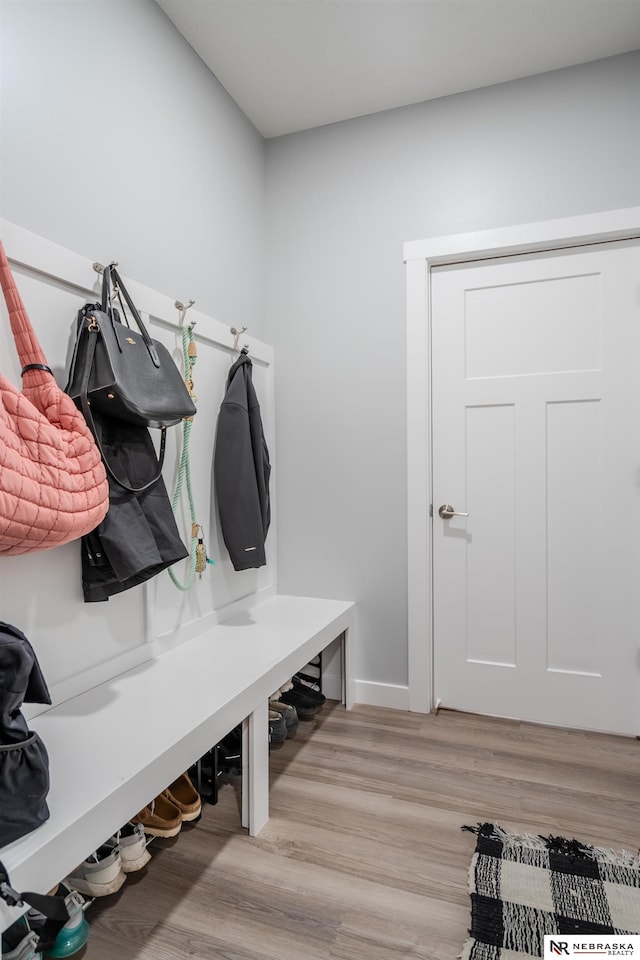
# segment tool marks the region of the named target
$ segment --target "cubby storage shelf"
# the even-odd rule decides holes
[[[244,722],[247,746],[243,784],[243,823],[256,835],[268,817],[268,696],[338,636],[342,638],[343,664],[343,701],[348,708],[353,701],[348,649],[355,608],[353,602],[277,595],[259,603],[174,648],[35,717],[29,725],[41,735],[50,756],[49,820],[34,832],[0,850],[14,889],[46,892],[239,722]],[[0,926],[3,930],[20,912],[0,904]]]

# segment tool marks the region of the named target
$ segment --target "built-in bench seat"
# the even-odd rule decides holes
[[[237,724],[244,722],[243,823],[254,836],[268,819],[268,698],[279,686],[334,640],[341,636],[343,657],[342,681],[344,706],[351,707],[353,683],[349,667],[349,633],[353,625],[354,606],[352,602],[276,595],[164,653],[35,717],[29,725],[41,735],[50,755],[51,786],[48,801],[51,818],[34,832],[0,850],[14,889],[46,892]],[[0,904],[0,926],[3,930],[20,912]]]

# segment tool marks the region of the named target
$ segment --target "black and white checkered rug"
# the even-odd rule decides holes
[[[521,960],[543,957],[543,938],[545,934],[640,934],[640,853],[617,852],[593,847],[566,838],[514,835],[489,822],[473,827],[462,827],[477,835],[477,843],[469,871],[469,886],[472,910],[470,938],[465,944],[460,960]]]

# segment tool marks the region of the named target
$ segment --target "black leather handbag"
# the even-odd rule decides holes
[[[79,312],[77,322],[77,337],[66,391],[82,408],[86,416],[88,404],[106,416],[149,427],[166,428],[195,415],[196,408],[177,365],[164,345],[151,338],[114,265],[104,268],[101,304],[86,304]],[[129,325],[123,302],[123,296],[136,326]],[[120,312],[114,305],[114,299],[120,303]]]
[[[161,476],[166,440],[166,428],[194,417],[196,408],[181,373],[166,347],[151,338],[113,263],[104,268],[101,303],[85,304],[78,313],[76,338],[66,390],[80,408],[100,450],[106,470],[112,479],[129,492],[139,493],[151,487]],[[106,459],[92,413],[93,409],[109,419],[162,429],[157,472],[153,479],[139,487],[131,486],[118,477]],[[130,327],[124,305],[123,296],[136,326]],[[114,305],[114,300],[120,304],[120,311]]]

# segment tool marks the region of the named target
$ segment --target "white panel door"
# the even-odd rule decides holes
[[[640,247],[634,241],[568,251],[437,268],[432,271],[433,522],[434,695],[442,706],[486,714],[627,734],[640,734]],[[440,517],[442,504],[468,516]]]

